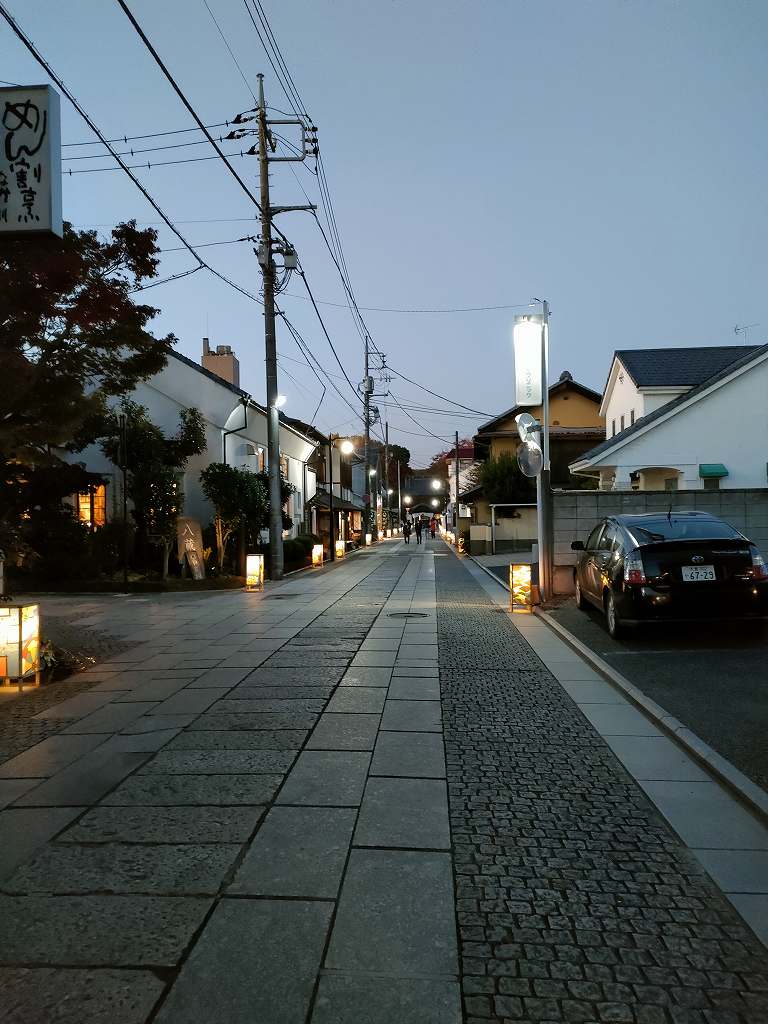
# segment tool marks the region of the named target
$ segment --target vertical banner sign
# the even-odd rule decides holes
[[[205,569],[202,537],[200,523],[193,519],[186,517],[179,517],[177,521],[177,542],[179,562],[183,563],[186,557],[193,579],[200,580],[205,579]]]
[[[52,234],[62,237],[60,111],[58,94],[48,85],[39,86],[0,88],[0,236],[21,236],[31,234]]]
[[[542,404],[542,331],[541,318],[537,315],[516,316],[513,331],[513,341],[515,364],[516,406],[534,406]]]

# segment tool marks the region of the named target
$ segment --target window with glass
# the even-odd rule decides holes
[[[703,478],[703,490],[720,490],[720,478]]]
[[[104,526],[106,522],[106,484],[101,484],[90,487],[87,491],[77,493],[77,513],[79,521],[85,525],[92,528]]]

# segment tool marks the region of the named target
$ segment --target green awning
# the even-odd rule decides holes
[[[728,476],[728,470],[723,464],[717,463],[712,464],[699,464],[699,477],[703,479],[712,478],[722,478]]]

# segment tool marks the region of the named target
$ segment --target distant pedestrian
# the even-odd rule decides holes
[[[409,521],[405,520],[403,524],[403,534],[406,545],[410,543],[411,525]]]
[[[419,517],[416,522],[415,528],[416,536],[416,541],[417,545],[420,545],[422,541],[422,534],[423,526],[421,517]]]
[[[431,539],[434,540],[436,535],[437,523],[435,517],[432,517],[429,525],[430,529]]]

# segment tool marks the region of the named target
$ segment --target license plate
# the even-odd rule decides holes
[[[700,566],[682,566],[682,577],[683,581],[690,582],[715,581],[716,577],[714,566],[708,565]]]

